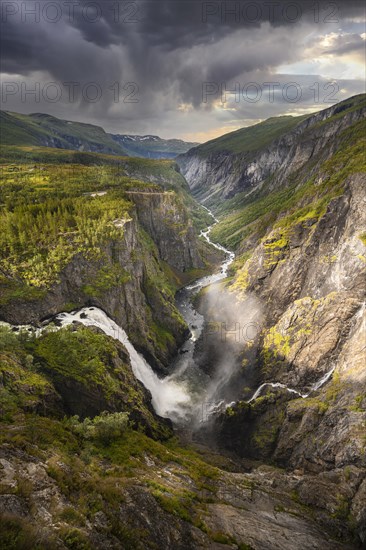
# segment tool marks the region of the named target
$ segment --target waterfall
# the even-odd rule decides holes
[[[125,331],[109,318],[105,312],[98,308],[94,307],[88,307],[72,313],[61,313],[55,318],[60,322],[61,326],[66,326],[76,321],[81,323],[86,326],[94,326],[98,327],[106,334],[121,342],[126,348],[129,354],[132,369],[134,374],[151,393],[154,408],[159,415],[177,420],[181,420],[186,416],[184,412],[190,401],[190,398],[183,385],[179,385],[167,377],[161,380],[140,353],[138,353],[130,341]]]
[[[253,395],[247,402],[248,403],[253,401],[261,394],[262,390],[266,387],[272,387],[276,388],[277,387],[282,388],[291,393],[294,393],[298,395],[302,398],[306,398],[310,396],[314,392],[321,388],[331,377],[336,367],[332,366],[332,368],[327,372],[316,382],[311,385],[310,391],[306,394],[300,393],[299,391],[289,387],[284,384],[271,382],[264,383],[260,386],[258,388]]]
[[[173,373],[163,379],[159,378],[141,354],[137,352],[131,343],[125,331],[120,327],[103,311],[96,307],[86,307],[71,313],[60,313],[54,318],[57,322],[58,327],[52,325],[52,330],[78,322],[86,326],[95,326],[99,328],[106,334],[121,342],[127,348],[134,376],[151,392],[154,409],[159,415],[170,418],[176,422],[184,422],[197,420],[198,411],[203,405],[204,393],[198,383],[198,377],[202,375],[194,361],[193,356],[196,341],[201,333],[203,326],[203,318],[194,310],[190,299],[198,290],[226,278],[228,268],[235,258],[235,254],[222,246],[211,241],[209,236],[212,229],[218,221],[207,208],[216,223],[199,234],[210,244],[219,250],[225,252],[226,258],[218,273],[204,277],[185,287],[184,291],[186,295],[182,303],[181,311],[191,329],[191,336],[184,346],[184,354],[178,356],[173,366]],[[335,366],[331,370],[324,374],[321,379],[312,385],[309,393],[304,394],[279,382],[267,382],[262,384],[247,402],[250,403],[259,397],[265,387],[282,388],[303,398],[307,397],[326,383],[332,375]],[[208,416],[223,411],[234,403],[226,404],[223,400],[216,403],[206,403],[208,411]],[[33,331],[38,337],[44,331],[49,329],[49,324],[39,328],[26,325],[11,328],[15,330]],[[191,379],[189,388],[189,377]],[[6,323],[1,324],[11,326]]]

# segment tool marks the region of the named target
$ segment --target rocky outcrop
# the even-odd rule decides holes
[[[126,194],[134,201],[139,222],[154,241],[158,247],[160,259],[179,272],[184,272],[194,268],[204,268],[205,265],[201,258],[197,248],[197,242],[194,230],[186,209],[183,205],[178,203],[174,192],[145,192],[133,191]]]
[[[169,419],[159,417],[153,408],[151,394],[135,376],[132,370],[129,354],[124,346],[117,340],[111,340],[99,329],[95,327],[85,328],[81,325],[72,325],[71,330],[75,335],[75,339],[83,342],[83,336],[89,332],[101,335],[101,341],[105,340],[109,341],[110,348],[104,355],[98,379],[94,380],[85,373],[81,378],[78,370],[74,373],[71,359],[69,360],[70,368],[67,372],[58,371],[47,362],[48,357],[47,353],[43,355],[42,348],[36,347],[36,356],[40,361],[41,370],[52,383],[61,399],[62,412],[68,416],[78,415],[82,420],[87,417],[92,418],[106,411],[111,413],[118,412],[125,412],[129,414],[129,420],[136,429],[140,428],[150,437],[157,438],[170,437],[172,433],[172,425]],[[54,354],[58,348],[52,340],[54,337],[57,345],[59,335],[52,335],[45,335],[44,339],[52,338],[48,346]],[[78,359],[81,363],[82,358],[79,353]],[[88,345],[87,338],[84,343]]]
[[[43,333],[40,337],[26,344],[26,354],[15,334],[1,333],[3,348],[0,353],[0,388],[1,400],[0,405],[2,417],[7,419],[20,414],[28,414],[57,419],[77,415],[81,419],[92,418],[105,412],[111,413],[122,412],[128,413],[129,420],[135,429],[141,429],[150,437],[157,439],[169,438],[172,434],[172,426],[170,420],[157,415],[153,407],[151,394],[134,375],[127,350],[120,342],[107,336],[97,327],[85,327],[81,324],[76,323],[67,328]]]
[[[227,548],[243,548],[249,550],[292,550],[297,547],[306,550],[351,550],[356,547],[350,542],[339,542],[339,522],[335,519],[330,527],[326,520],[331,521],[331,509],[323,511],[323,521],[315,521],[312,509],[301,504],[297,496],[305,491],[299,475],[282,473],[277,467],[261,466],[249,473],[237,473],[218,470],[214,488],[208,480],[201,489],[190,471],[174,458],[166,465],[150,450],[142,460],[139,478],[133,477],[127,482],[119,477],[114,465],[99,460],[97,470],[75,458],[72,464],[59,455],[37,457],[28,452],[5,447],[0,452],[0,473],[2,480],[2,492],[0,496],[3,529],[0,538],[25,535],[34,546],[41,541],[47,547],[64,549],[70,547],[70,541],[87,548],[152,549],[159,545],[168,550],[180,549],[219,550]],[[332,478],[332,489],[336,488],[336,480]],[[319,500],[325,497],[314,490]]]
[[[336,360],[342,347],[347,340],[352,322],[362,304],[364,297],[365,263],[363,255],[365,248],[361,237],[366,231],[366,219],[364,208],[366,178],[362,173],[348,178],[345,183],[345,193],[331,201],[324,215],[318,220],[305,220],[286,228],[271,231],[255,249],[252,256],[238,273],[238,280],[245,275],[244,292],[255,292],[266,306],[266,322],[272,328],[264,340],[264,346],[271,349],[283,358],[291,366],[285,371],[276,365],[279,359],[267,357],[266,379],[276,378],[277,370],[281,373],[281,380],[295,388],[299,386],[306,390],[307,386],[325,373],[332,361]]]

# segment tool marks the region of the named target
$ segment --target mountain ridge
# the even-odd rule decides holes
[[[179,154],[186,151],[196,144],[176,139],[163,139],[158,136],[145,135],[139,136],[106,133],[103,128],[92,124],[62,119],[43,113],[33,113],[28,115],[2,110],[0,114],[1,131],[0,136],[0,143],[4,145],[43,146],[66,149],[123,156],[132,156],[157,159],[173,159]]]
[[[219,211],[225,208],[225,202],[239,193],[250,194],[273,178],[272,186],[288,177],[290,171],[284,172],[285,167],[295,169],[295,163],[291,161],[291,156],[295,156],[297,143],[304,142],[303,159],[298,155],[296,162],[300,165],[308,162],[316,149],[316,138],[324,134],[321,124],[333,123],[336,133],[340,128],[340,122],[348,112],[351,118],[356,110],[363,113],[366,102],[366,94],[360,94],[317,113],[303,117],[289,119],[285,117],[273,118],[251,127],[242,129],[234,133],[236,137],[236,147],[245,147],[241,152],[226,150],[225,145],[232,133],[190,150],[176,159],[191,188],[193,194],[200,202]],[[273,126],[273,132],[266,138],[267,125]],[[241,136],[244,136],[244,146],[242,143]],[[214,143],[214,151],[209,150]],[[232,203],[231,210],[236,207]]]

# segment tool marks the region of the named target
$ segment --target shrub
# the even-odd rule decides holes
[[[105,411],[99,416],[94,417],[93,419],[87,418],[80,422],[78,416],[71,417],[67,422],[73,432],[85,439],[91,439],[99,441],[105,445],[109,445],[114,440],[122,435],[127,429],[129,424],[128,420],[129,418],[128,413],[119,412],[113,413],[109,413]]]
[[[55,542],[52,537],[49,537],[40,530],[25,519],[9,515],[2,515],[0,518],[1,527],[0,532],[0,548],[6,550],[50,550],[55,547]]]
[[[62,539],[68,549],[72,550],[91,550],[91,547],[86,536],[79,530],[74,528],[65,530],[61,533]]]

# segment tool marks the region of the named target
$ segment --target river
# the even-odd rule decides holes
[[[184,343],[172,365],[172,374],[164,378],[159,378],[145,359],[132,345],[125,331],[120,327],[103,311],[96,307],[88,307],[69,313],[64,312],[57,315],[48,322],[54,331],[78,321],[86,326],[97,326],[106,334],[122,342],[129,353],[132,369],[135,375],[151,393],[153,406],[159,415],[171,418],[176,424],[185,425],[205,421],[210,415],[223,410],[234,403],[227,404],[223,401],[212,402],[212,398],[210,394],[211,378],[201,370],[194,360],[194,352],[196,343],[202,332],[204,325],[204,318],[193,307],[192,298],[203,288],[213,284],[227,277],[228,268],[235,258],[235,254],[218,244],[210,242],[210,233],[213,226],[218,222],[210,212],[215,222],[206,231],[201,231],[201,235],[206,241],[219,250],[224,252],[226,257],[219,270],[212,275],[203,277],[185,287],[177,293],[176,302],[178,308],[190,329],[191,334],[188,340]],[[315,383],[307,394],[286,386],[278,382],[270,382],[262,384],[253,394],[248,402],[255,400],[267,386],[282,388],[303,398],[307,397],[327,382],[333,373],[334,367]],[[26,330],[35,332],[37,336],[47,329],[47,325],[40,329],[29,325],[13,327],[13,330]]]

